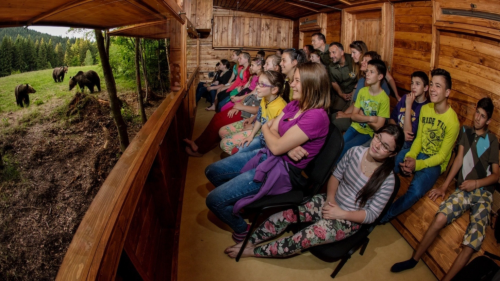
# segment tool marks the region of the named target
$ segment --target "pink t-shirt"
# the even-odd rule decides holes
[[[296,162],[289,158],[285,153],[282,158],[289,163],[303,170],[311,160],[318,154],[325,142],[329,129],[330,120],[325,110],[323,109],[310,109],[304,112],[295,119],[292,119],[299,110],[299,102],[295,100],[287,105],[283,110],[284,114],[280,121],[278,128],[278,131],[281,137],[292,127],[296,124],[308,137],[310,139],[301,145],[309,154],[308,156]]]
[[[249,88],[249,89],[253,91],[256,87],[259,79],[259,76],[257,75],[253,75],[253,76],[250,83]]]

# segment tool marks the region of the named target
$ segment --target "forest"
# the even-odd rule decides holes
[[[74,66],[94,65],[98,62],[98,54],[95,42],[88,38],[73,38],[53,36],[20,27],[0,29],[0,36],[1,40],[0,49],[0,77],[7,76],[13,74],[53,68],[61,65]]]

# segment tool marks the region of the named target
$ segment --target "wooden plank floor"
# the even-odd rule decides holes
[[[331,280],[330,275],[337,263],[326,263],[307,253],[289,259],[265,259],[251,258],[243,259],[238,263],[226,256],[222,251],[228,246],[233,244],[230,229],[218,220],[214,215],[210,213],[205,204],[205,199],[210,190],[214,188],[205,177],[204,170],[209,164],[220,159],[221,150],[216,148],[201,158],[190,158],[188,166],[181,223],[178,264],[178,281],[206,280],[229,281],[239,280]],[[409,258],[413,251],[411,247],[389,223],[385,225],[377,227],[370,237],[370,241],[364,255],[355,254],[346,264],[334,280],[403,280],[407,281],[416,280],[420,281],[437,279],[422,261],[412,270],[394,275],[389,270],[392,264]],[[194,137],[198,136],[206,126],[214,112],[204,111],[206,105],[203,99],[199,103],[195,125]]]

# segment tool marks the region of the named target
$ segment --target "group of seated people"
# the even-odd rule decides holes
[[[232,238],[237,244],[226,249],[227,255],[235,258],[250,227],[240,215],[245,206],[267,195],[283,194],[293,189],[306,187],[306,182],[301,173],[322,149],[332,123],[344,133],[344,149],[328,182],[326,194],[317,194],[308,202],[299,208],[299,219],[292,209],[273,214],[254,231],[243,253],[243,257],[283,257],[293,255],[310,247],[342,240],[356,233],[361,225],[375,222],[386,223],[407,210],[429,191],[428,196],[432,201],[445,196],[446,189],[458,173],[456,191],[442,202],[436,215],[420,244],[410,259],[394,265],[390,271],[399,272],[414,267],[442,229],[470,209],[470,222],[463,240],[463,248],[444,279],[449,280],[467,263],[473,253],[479,250],[488,224],[494,186],[498,181],[498,139],[488,129],[494,109],[491,98],[483,98],[477,104],[472,127],[460,126],[457,115],[448,101],[452,85],[450,73],[443,69],[433,69],[430,80],[423,70],[411,74],[411,92],[400,97],[385,64],[376,52],[368,50],[364,41],[354,41],[349,47],[352,54],[345,54],[342,44],[335,42],[327,45],[323,33],[312,34],[312,46],[306,45],[303,50],[287,49],[266,57],[262,51],[253,60],[246,52],[234,51],[231,60],[237,63],[230,72],[228,60],[221,60],[218,66],[219,73],[211,83],[199,83],[196,100],[205,95],[212,104],[209,108],[218,110],[200,137],[194,141],[185,138],[187,154],[200,157],[219,144],[228,156],[206,167],[205,175],[216,188],[207,195],[206,204],[217,217],[233,229]],[[393,203],[384,217],[378,218],[394,191],[395,176],[414,176],[406,192]],[[299,221],[314,223],[291,236],[282,238],[269,243],[262,243],[282,234],[288,226]],[[447,168],[456,141],[459,149],[445,182],[439,187],[432,189],[438,178]],[[391,113],[389,100],[390,88],[398,102]]]

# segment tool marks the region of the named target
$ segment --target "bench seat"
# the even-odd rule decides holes
[[[461,249],[464,234],[469,222],[469,212],[466,212],[464,215],[442,230],[434,242],[423,257],[424,261],[438,279],[442,279],[451,266]],[[395,219],[391,221],[393,225],[414,249],[417,247],[431,223],[443,199],[440,198],[434,202],[425,196],[407,211],[400,215]],[[486,251],[500,256],[500,249],[494,237],[494,231],[489,225],[486,232],[486,237],[479,252],[475,254],[472,258],[481,255]],[[398,194],[398,197],[404,194],[407,190],[412,177],[401,177],[401,187]],[[445,171],[438,179],[434,187],[440,186],[446,178],[447,173]],[[452,181],[446,192],[446,199],[455,189],[455,181]],[[500,203],[494,201],[493,210],[498,210],[494,207]],[[494,192],[496,193],[494,197],[498,198],[498,192]]]

